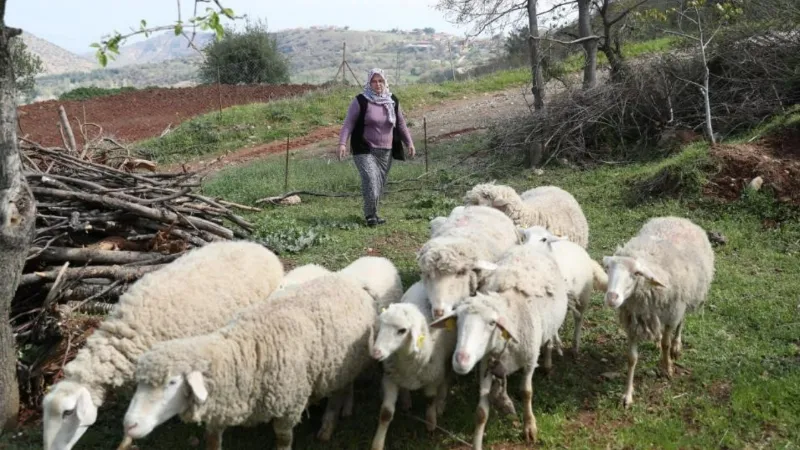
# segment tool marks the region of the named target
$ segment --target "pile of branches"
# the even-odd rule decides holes
[[[498,126],[494,133],[494,147],[501,151],[525,152],[532,142],[541,141],[545,143],[544,163],[563,157],[571,161],[590,163],[637,159],[647,152],[666,153],[692,141],[704,139],[705,118],[704,99],[699,87],[702,82],[704,70],[702,60],[693,47],[687,47],[680,51],[630,62],[622,79],[601,84],[588,91],[572,86],[548,99],[546,110]],[[718,139],[735,135],[761,123],[768,118],[800,102],[800,81],[796,69],[800,61],[800,31],[737,30],[719,38],[709,51],[710,97],[714,129]]]
[[[248,237],[253,229],[252,225],[233,212],[231,208],[256,209],[201,195],[195,191],[200,181],[197,173],[157,173],[152,162],[127,156],[112,167],[97,160],[108,163],[108,153],[66,148],[47,148],[23,137],[21,145],[24,173],[37,202],[37,210],[35,235],[12,306],[11,320],[17,343],[22,353],[18,369],[22,398],[30,405],[37,405],[45,386],[57,378],[64,364],[73,358],[78,349],[101,319],[111,308],[128,286],[146,273],[159,269],[191,249],[216,241]]]

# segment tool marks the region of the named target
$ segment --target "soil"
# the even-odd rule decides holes
[[[65,101],[53,100],[25,105],[18,108],[20,136],[28,135],[31,139],[45,146],[64,146],[59,129],[58,107],[63,104],[79,146],[84,141],[80,135],[78,120],[97,124],[102,127],[104,133],[123,141],[131,142],[160,135],[168,126],[174,127],[191,117],[219,109],[221,100],[222,107],[268,101],[297,95],[319,88],[314,85],[205,85],[185,88],[154,88],[80,101]],[[93,137],[97,130],[91,126],[88,133]]]
[[[760,176],[764,181],[762,189],[769,189],[774,192],[779,201],[800,206],[800,126],[777,134],[768,136],[751,143],[717,145],[711,151],[711,155],[721,169],[712,178],[704,190],[707,195],[730,201],[739,199],[743,191],[754,178]]]

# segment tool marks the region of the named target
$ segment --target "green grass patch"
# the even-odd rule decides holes
[[[638,42],[627,42],[622,45],[622,53],[627,60],[649,54],[665,53],[672,49],[679,42],[678,38],[672,37],[663,37],[661,38]],[[570,73],[583,70],[585,62],[584,54],[580,51],[576,51],[559,63],[558,72],[563,73]],[[608,67],[608,60],[605,54],[598,51],[597,60],[598,67]]]
[[[695,196],[699,194],[703,186],[708,180],[708,173],[712,166],[712,162],[709,156],[707,143],[699,142],[682,149],[679,153],[656,163],[643,165],[640,174],[630,181],[628,193],[628,200],[630,204],[635,205],[645,201],[662,198],[679,198],[687,196]]]
[[[770,198],[755,197],[724,204],[696,196],[657,198],[634,207],[628,204],[629,184],[672,165],[693,167],[703,154],[696,146],[664,162],[602,167],[584,172],[557,167],[537,177],[506,166],[500,175],[473,174],[493,161],[469,160],[463,165],[452,165],[486,144],[484,136],[439,143],[432,147],[432,173],[425,177],[421,159],[394,164],[388,196],[380,204],[388,223],[372,229],[363,226],[356,170],[352,163],[310,158],[293,161],[289,188],[357,194],[342,198],[304,196],[301,205],[269,207],[248,217],[257,224],[257,238],[284,246],[281,256],[289,264],[320,263],[335,271],[364,254],[378,254],[390,258],[399,268],[406,288],[419,278],[414,253],[429,235],[428,219],[448,212],[472,184],[494,178],[521,191],[550,183],[569,190],[581,204],[591,227],[589,253],[598,260],[632,237],[646,220],[654,216],[679,215],[726,236],[727,245],[716,247],[716,274],[707,303],[701,311],[687,316],[681,367],[672,381],[657,375],[658,347],[650,342],[641,346],[636,375],[635,403],[629,411],[618,405],[624,386],[626,337],[619,327],[614,312],[604,307],[598,293],[587,313],[581,356],[555,357],[552,377],[535,373],[533,407],[539,427],[539,448],[754,448],[797,449],[800,434],[800,220],[786,220],[776,229],[761,225]],[[390,449],[451,449],[459,446],[457,439],[471,441],[477,395],[475,376],[457,377],[439,425],[450,433],[427,434],[422,423],[399,411],[390,428],[387,442]],[[324,404],[311,407],[309,417],[296,427],[294,449],[368,449],[377,423],[380,404],[380,382],[376,374],[367,374],[357,389],[355,416],[340,421],[332,442],[322,444],[314,439]],[[245,202],[283,192],[282,157],[276,156],[247,167],[226,169],[205,185],[206,193]],[[116,402],[109,403],[78,445],[85,449],[107,449],[119,443],[122,419],[131,393],[119,390]],[[202,429],[172,420],[138,443],[140,448],[163,450],[189,447],[203,441]],[[250,428],[232,428],[225,433],[226,448],[253,449],[274,446],[272,427],[261,425]],[[484,443],[521,445],[521,429],[511,420],[491,412]],[[0,447],[15,450],[42,448],[39,425],[0,438]],[[411,417],[424,417],[425,398],[415,391]],[[566,346],[570,346],[572,321],[569,317],[561,334]],[[518,399],[519,375],[509,379],[511,397]],[[517,402],[518,422],[522,422],[521,405]]]
[[[216,112],[202,115],[185,122],[166,136],[143,141],[138,145],[159,162],[168,163],[228,151],[272,141],[302,136],[319,127],[339,125],[343,122],[348,106],[361,89],[339,87],[305,94],[299,97],[231,107],[224,110],[221,115]],[[406,111],[445,100],[468,95],[501,90],[528,82],[531,74],[523,68],[496,73],[467,81],[447,82],[439,84],[418,84],[393,87],[393,91],[400,100],[402,108]]]
[[[58,100],[70,101],[68,100],[73,100],[77,101],[109,96],[117,95],[122,93],[131,92],[138,90],[137,88],[129,86],[118,88],[104,88],[93,86],[89,86],[87,87],[82,87],[71,90],[60,95]]]

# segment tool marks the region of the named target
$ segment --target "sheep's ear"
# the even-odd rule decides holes
[[[652,284],[661,287],[666,287],[664,283],[656,277],[652,271],[642,262],[637,260],[635,264],[636,270],[634,275],[641,276],[646,279]]]
[[[497,327],[500,328],[503,338],[507,340],[511,339],[515,342],[519,342],[517,336],[516,330],[513,330],[503,316],[496,320]]]
[[[501,208],[507,206],[509,202],[506,199],[502,198],[494,198],[492,202],[493,207],[497,208]]]
[[[457,320],[457,316],[455,311],[451,311],[451,312],[434,321],[429,324],[429,328],[444,328],[448,330],[454,330],[456,325]]]
[[[89,391],[85,387],[81,387],[78,392],[78,396],[76,404],[76,414],[81,426],[89,426],[95,423],[97,416],[97,409],[93,403]]]
[[[186,375],[186,381],[190,388],[195,399],[199,404],[204,404],[208,397],[208,391],[207,391],[202,373],[198,371],[193,371]]]

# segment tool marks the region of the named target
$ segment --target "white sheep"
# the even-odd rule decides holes
[[[661,368],[669,378],[674,372],[672,359],[678,359],[682,349],[682,333],[685,313],[693,311],[705,301],[714,276],[715,255],[705,231],[688,219],[675,217],[660,217],[651,219],[640,228],[640,232],[612,255],[604,257],[603,262],[608,274],[608,285],[605,301],[608,306],[618,309],[618,318],[628,337],[628,368],[626,389],[622,399],[624,406],[629,406],[633,400],[633,380],[635,367],[638,360],[638,342],[646,340],[661,341]]]
[[[316,278],[333,273],[325,267],[313,263],[299,266],[286,273],[283,279],[273,295],[277,294],[278,291],[282,291],[289,286],[295,286]]]
[[[525,244],[536,246],[543,250],[551,253],[555,259],[566,286],[569,303],[569,309],[573,312],[574,324],[574,330],[572,350],[575,356],[579,353],[580,342],[582,331],[582,324],[585,312],[590,303],[593,290],[606,291],[608,279],[603,267],[599,263],[592,259],[585,249],[563,237],[556,236],[540,225],[523,229]],[[561,342],[558,338],[555,344],[561,354]]]
[[[85,345],[71,362],[64,367],[64,379],[53,385],[43,400],[44,450],[70,450],[95,421],[99,407],[103,404],[107,391],[133,382],[136,358],[157,342],[210,331],[223,325],[237,310],[269,295],[283,279],[283,266],[275,254],[259,244],[243,241],[216,242],[193,250],[160,269],[145,275],[127,289],[108,316],[87,340]]]
[[[329,396],[318,439],[329,440],[334,429],[336,412],[340,409],[350,385],[365,368],[374,363],[368,351],[378,311],[399,299],[383,298],[388,303],[381,303],[362,287],[362,280],[340,272],[304,282],[301,289],[287,289],[284,294],[270,302],[261,302],[241,312],[227,325],[211,333],[159,343],[140,357],[136,368],[137,388],[124,419],[125,432],[131,439],[147,436],[157,426],[176,415],[186,422],[205,423],[210,448],[221,449],[222,432],[229,426],[246,426],[272,421],[278,449],[290,450],[293,439],[293,427],[299,422],[307,404]],[[399,274],[385,266],[383,271],[373,275],[371,292],[382,292]],[[359,267],[363,261],[352,263]]]
[[[453,371],[462,375],[471,371],[479,361],[480,398],[476,416],[476,426],[473,438],[473,447],[477,450],[482,448],[483,436],[489,413],[489,399],[493,378],[488,375],[507,376],[521,369],[524,373],[522,379],[524,434],[527,441],[535,441],[538,432],[532,408],[532,376],[537,365],[541,346],[545,346],[545,369],[552,365],[551,354],[552,342],[563,322],[568,308],[566,289],[554,258],[548,253],[532,246],[522,245],[509,250],[497,263],[486,279],[481,289],[475,296],[466,298],[457,305],[455,310],[430,324],[433,328],[452,327],[454,319],[458,334],[456,348],[452,358]]]
[[[362,256],[337,272],[343,275],[346,275],[357,281],[361,287],[367,291],[378,303],[385,305],[399,301],[403,294],[402,280],[396,267],[390,260],[384,257],[370,256]]]
[[[520,236],[512,221],[498,210],[484,206],[469,206],[452,213],[445,222],[436,227],[435,232],[417,253],[417,260],[431,305],[433,316],[438,318],[452,309],[453,304],[462,298],[474,293],[477,288],[481,267],[479,261],[495,261],[509,248],[518,244],[520,240]]]
[[[372,442],[372,450],[382,450],[390,423],[394,415],[396,400],[401,389],[410,390],[424,389],[424,395],[430,399],[425,414],[427,431],[435,431],[437,419],[444,411],[448,388],[449,362],[455,345],[456,333],[447,330],[429,329],[428,324],[432,319],[430,307],[423,282],[419,281],[411,286],[398,303],[392,304],[380,315],[377,335],[372,348],[372,357],[383,363],[384,373],[382,382],[383,397],[378,426]]]
[[[584,248],[588,248],[589,236],[589,225],[580,205],[570,193],[556,186],[541,186],[524,192],[520,195],[510,186],[487,183],[483,183],[475,186],[464,195],[465,204],[490,206],[503,212],[507,215],[520,227],[525,228],[537,225],[544,227],[554,234],[568,237],[572,241]]]
[[[458,214],[462,213],[465,207],[463,206],[456,206],[451,212],[449,216],[447,217],[442,216],[438,216],[430,220],[429,223],[431,235],[435,234],[440,226],[445,223],[450,215]]]

